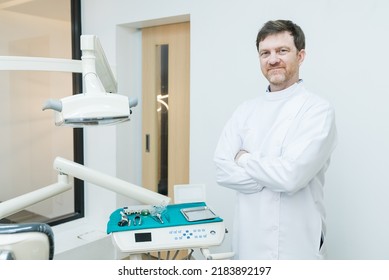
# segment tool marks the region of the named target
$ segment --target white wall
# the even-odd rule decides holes
[[[389,146],[388,109],[389,99],[387,81],[389,56],[385,53],[389,40],[387,34],[389,23],[387,16],[389,4],[386,0],[345,0],[341,1],[329,0],[262,1],[258,0],[227,1],[223,0],[139,0],[83,0],[82,5],[82,24],[84,34],[96,34],[100,39],[110,62],[117,67],[119,87],[131,96],[140,96],[140,34],[136,28],[146,24],[153,24],[152,20],[180,15],[189,15],[191,23],[191,111],[190,182],[207,184],[208,204],[227,221],[227,225],[231,228],[234,199],[234,193],[216,185],[212,156],[222,127],[238,103],[254,96],[267,86],[260,73],[254,44],[257,31],[264,22],[271,19],[290,19],[302,26],[307,38],[307,57],[302,70],[302,76],[308,88],[331,101],[336,108],[339,140],[327,178],[325,190],[328,215],[328,250],[330,259],[389,259],[389,219],[388,186]],[[141,111],[139,105],[130,123],[118,127],[116,131],[86,133],[86,162],[136,183],[140,182]],[[219,251],[229,250],[229,236]],[[126,200],[119,198],[116,205],[121,206]],[[94,201],[103,200],[102,196],[94,196]],[[106,208],[113,207],[111,202]],[[104,209],[108,212],[115,209]]]

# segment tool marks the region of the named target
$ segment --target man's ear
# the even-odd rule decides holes
[[[298,55],[299,64],[300,66],[303,62],[305,58],[306,54],[305,49],[301,49],[298,53],[297,55]]]

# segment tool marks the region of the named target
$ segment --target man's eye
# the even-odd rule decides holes
[[[288,53],[288,49],[282,49],[278,52],[281,54],[287,54]]]
[[[260,55],[260,57],[264,58],[269,56],[269,52],[261,52]]]

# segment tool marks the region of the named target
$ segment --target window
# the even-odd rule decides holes
[[[82,92],[81,74],[57,72],[33,71],[0,71],[0,128],[2,132],[0,150],[0,201],[4,201],[31,191],[53,184],[57,181],[57,173],[53,168],[53,162],[56,155],[83,164],[83,130],[64,127],[55,127],[54,118],[51,111],[42,111],[42,106],[45,100],[52,98],[57,99]],[[0,51],[0,56],[25,56],[81,59],[80,45],[81,25],[80,0],[8,0],[0,2],[0,28],[1,32]],[[39,203],[3,219],[0,222],[14,223],[27,222],[44,222],[54,225],[84,216],[84,193],[82,180],[74,179],[72,190]]]

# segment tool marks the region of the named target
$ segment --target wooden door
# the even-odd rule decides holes
[[[173,199],[173,185],[178,184],[184,184],[189,182],[189,149],[190,85],[189,81],[190,61],[190,22],[144,28],[142,31],[142,133],[143,137],[142,154],[142,185],[147,188],[167,195]]]

